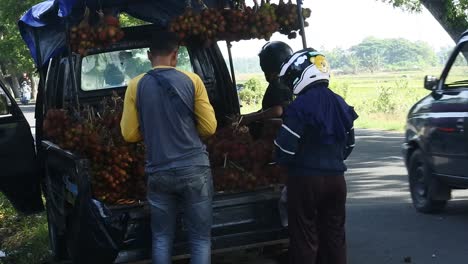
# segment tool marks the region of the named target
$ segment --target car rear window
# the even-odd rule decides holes
[[[81,68],[81,90],[88,91],[125,87],[130,80],[135,77],[150,70],[151,68],[151,64],[147,57],[148,48],[141,48],[139,49],[122,50],[90,55],[83,58]],[[193,72],[190,57],[186,47],[180,47],[178,57],[178,63],[177,67],[180,69]]]

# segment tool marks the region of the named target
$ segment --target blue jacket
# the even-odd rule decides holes
[[[326,84],[320,84],[309,87],[307,91],[290,104],[286,112],[282,126],[275,141],[277,157],[277,162],[287,167],[289,176],[324,176],[331,175],[336,176],[343,175],[347,169],[344,161],[350,154],[354,146],[354,134],[353,123],[357,116],[353,108],[348,105],[341,97],[330,90]]]

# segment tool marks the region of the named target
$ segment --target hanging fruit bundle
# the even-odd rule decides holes
[[[106,99],[100,105],[101,113],[97,112],[95,108],[88,106],[81,112],[51,109],[47,113],[44,122],[45,137],[57,144],[62,148],[90,160],[92,189],[94,197],[109,204],[127,204],[145,198],[144,151],[144,144],[129,144],[124,141],[120,133],[120,120],[122,113],[122,100],[117,95],[110,99]]]
[[[195,13],[191,8],[187,8],[183,14],[175,18],[169,26],[170,31],[177,33],[180,39],[184,41],[194,41],[203,43],[207,46],[210,46],[213,42],[218,34],[223,33],[225,30],[226,23],[220,11],[216,9],[205,9],[199,14]]]
[[[90,12],[88,8],[86,8],[83,20],[78,25],[71,28],[70,33],[70,44],[73,51],[78,53],[84,56],[87,54],[87,50],[95,46],[97,38],[96,33],[90,25]]]
[[[98,46],[105,47],[117,42],[124,37],[124,33],[121,28],[119,19],[111,15],[106,15],[101,11],[99,11],[99,21],[96,28],[94,26],[98,39]]]
[[[275,6],[276,15],[279,26],[279,32],[282,34],[288,35],[289,38],[295,38],[297,35],[295,31],[300,30],[300,22],[299,17],[297,11],[297,5],[293,4],[291,0],[287,3],[281,0],[279,4]],[[308,27],[308,24],[305,20],[311,16],[311,10],[307,8],[303,9],[302,11],[304,19],[304,26]]]
[[[249,24],[252,25],[251,34],[252,38],[264,39],[269,40],[273,34],[278,30],[279,26],[278,24],[274,7],[268,3],[266,3],[262,0],[262,2],[260,6],[255,13],[250,15],[255,19],[249,18]]]
[[[70,33],[70,42],[72,50],[73,51],[83,56],[87,55],[89,49],[96,48],[106,47],[121,40],[124,36],[124,32],[121,30],[119,19],[109,14],[105,15],[102,10],[98,12],[99,19],[97,24],[93,25],[90,24],[90,10],[86,8],[83,19],[80,24],[71,28]]]
[[[299,17],[297,13],[297,5],[292,3],[291,0],[287,3],[281,0],[279,4],[271,4],[262,0],[260,4],[255,0],[255,7],[250,7],[245,5],[245,1],[239,1],[234,8],[221,10],[210,8],[203,9],[200,13],[196,13],[191,7],[188,7],[183,14],[171,21],[169,25],[169,30],[178,34],[179,38],[184,42],[195,42],[202,43],[208,46],[212,43],[219,40],[235,41],[253,39],[264,39],[269,40],[274,33],[279,32],[293,38],[300,27]],[[303,9],[304,20],[310,17],[311,9]],[[306,27],[308,22],[305,22]]]

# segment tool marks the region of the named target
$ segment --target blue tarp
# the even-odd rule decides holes
[[[50,0],[37,4],[25,13],[21,18],[18,24],[21,36],[30,50],[31,55],[37,66],[41,66],[65,45],[65,36],[64,25],[60,18],[61,17],[69,15],[71,9],[71,5],[59,7],[58,1]],[[36,36],[42,40],[36,43],[35,39]],[[36,53],[40,49],[40,56]]]
[[[171,18],[184,12],[185,6],[185,0],[47,0],[34,6],[23,15],[19,21],[18,24],[21,35],[26,43],[37,66],[42,66],[58,52],[64,49],[66,43],[65,26],[66,19],[70,19],[71,23],[78,22],[83,13],[85,5],[92,10],[97,10],[101,8],[112,8],[116,13],[123,12],[141,20],[159,25],[165,25],[169,22]],[[205,4],[210,7],[222,6],[225,0],[204,0]],[[193,8],[200,8],[196,3]],[[41,51],[38,57],[37,50]]]

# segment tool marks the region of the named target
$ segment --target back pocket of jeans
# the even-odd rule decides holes
[[[200,170],[200,174],[194,177],[192,177],[189,183],[189,186],[193,195],[197,195],[201,198],[207,198],[212,196],[213,194],[213,185],[210,168],[205,168],[207,169]]]
[[[148,181],[147,188],[148,186],[148,191],[155,191],[166,190],[167,192],[168,185],[163,175],[151,175],[148,177]]]

